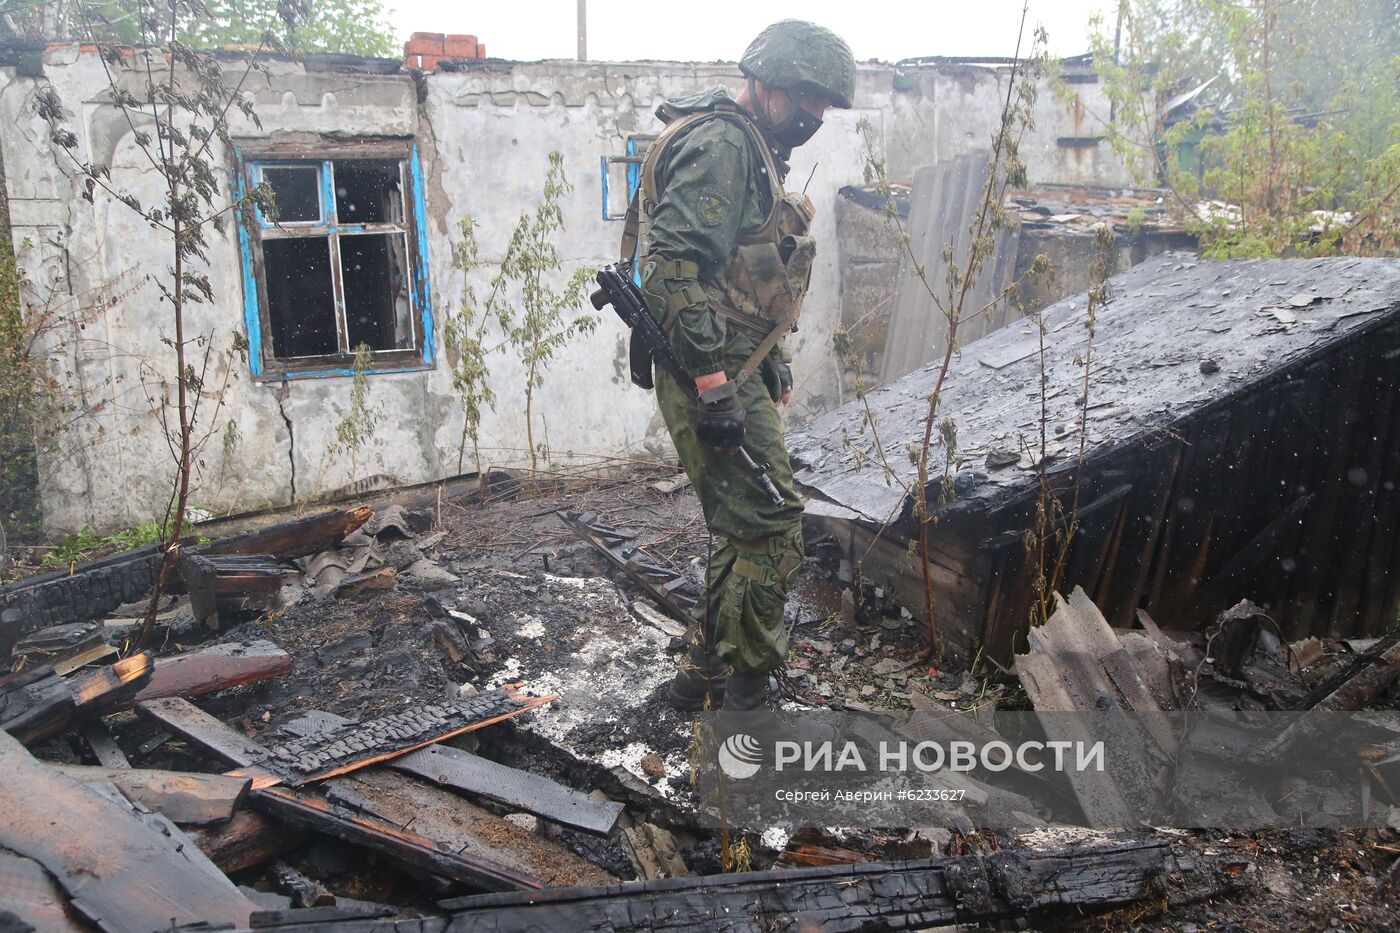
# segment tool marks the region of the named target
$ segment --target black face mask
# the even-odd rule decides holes
[[[786,120],[780,124],[769,123],[773,142],[788,149],[794,149],[804,144],[819,130],[823,123],[821,118],[813,116],[800,107],[795,107],[793,114]]]
[[[765,107],[755,107],[755,116],[769,142],[777,148],[790,151],[810,140],[823,124],[823,120],[810,114],[794,103],[794,111],[783,123],[774,123],[768,118]],[[756,98],[751,79],[750,84],[750,96]]]

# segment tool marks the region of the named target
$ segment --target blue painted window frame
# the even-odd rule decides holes
[[[627,203],[631,203],[640,185],[641,168],[645,153],[645,149],[657,137],[650,135],[630,136],[626,142],[626,156],[600,156],[602,219],[606,221],[619,221],[625,219],[625,214],[612,214],[609,209],[610,189],[609,166],[617,164],[626,164]]]
[[[280,226],[290,229],[313,227],[328,237],[380,232],[383,225],[341,224],[336,220],[333,163],[360,160],[399,161],[402,172],[405,216],[401,225],[406,238],[411,312],[415,320],[415,348],[376,351],[369,372],[378,373],[421,371],[435,366],[436,340],[430,283],[424,176],[417,144],[402,140],[381,141],[377,146],[363,141],[343,144],[329,139],[322,145],[292,149],[260,141],[247,141],[234,145],[234,195],[240,202],[259,181],[263,167],[302,166],[318,168],[320,215],[317,221],[284,223]],[[276,228],[256,207],[243,212],[237,226],[243,289],[244,324],[249,342],[249,364],[253,378],[271,380],[352,376],[351,353],[344,347],[333,358],[274,358],[261,284],[261,230]]]

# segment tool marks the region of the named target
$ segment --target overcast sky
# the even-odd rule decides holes
[[[925,55],[973,55],[1008,56],[1014,51],[1022,0],[812,0],[777,2],[770,0],[588,0],[587,57],[596,60],[656,59],[690,61],[737,60],[750,39],[769,23],[787,17],[807,18],[833,29],[847,40],[858,60],[878,59],[889,62]],[[576,0],[388,0],[400,41],[415,31],[471,34],[486,44],[489,56],[520,60],[576,57]],[[1051,54],[1071,55],[1087,51],[1086,35],[1091,14],[1113,8],[1113,0],[1031,0],[1028,27],[1038,22],[1047,28]]]

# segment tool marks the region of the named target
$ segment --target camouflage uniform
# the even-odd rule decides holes
[[[781,344],[773,347],[755,379],[744,381],[738,395],[747,415],[745,445],[755,460],[770,464],[770,476],[786,502],[776,507],[753,481],[737,457],[701,444],[696,435],[697,410],[693,399],[659,366],[654,376],[659,406],[685,469],[697,493],[714,540],[705,596],[697,610],[698,637],[712,645],[720,658],[740,672],[767,672],[783,665],[789,647],[783,613],[787,590],[794,582],[803,557],[801,529],[802,503],[794,485],[776,400],[782,393],[774,363],[787,362]],[[658,155],[655,170],[661,196],[649,213],[649,256],[661,261],[642,264],[643,288],[652,309],[671,307],[668,336],[682,364],[692,376],[724,370],[732,381],[762,340],[752,331],[733,325],[712,310],[712,289],[729,264],[741,232],[762,226],[773,205],[763,159],[744,130],[730,120],[709,119],[681,131]],[[708,110],[731,101],[722,87],[692,97],[668,102],[661,111],[664,120]]]
[[[768,673],[784,664],[788,647],[783,605],[803,561],[802,504],[794,485],[776,402],[792,379],[781,337],[795,326],[809,282],[815,246],[809,234],[812,202],[782,189],[790,147],[805,143],[822,123],[810,102],[849,109],[855,90],[855,62],[841,38],[814,23],[786,19],[765,29],[749,46],[740,62],[754,111],[741,108],[722,87],[662,104],[657,114],[668,125],[644,159],[640,193],[629,212],[622,257],[630,259],[634,246],[648,308],[666,331],[680,363],[692,377],[725,371],[728,381],[702,399],[710,444],[700,441],[701,414],[693,396],[658,366],[654,376],[659,406],[714,538],[705,594],[697,607],[691,658],[671,686],[671,697],[684,705],[710,694],[721,682],[722,663],[733,666],[724,708],[750,710],[762,704]],[[716,427],[735,417],[741,406],[743,445],[755,460],[765,464],[785,503],[774,506],[736,457],[709,445],[732,435]],[[777,123],[768,111],[775,92],[787,93],[790,112]],[[760,98],[755,82],[762,82],[769,92]]]

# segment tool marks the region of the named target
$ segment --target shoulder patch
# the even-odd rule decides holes
[[[729,201],[717,186],[707,186],[700,190],[696,205],[697,213],[702,224],[711,227],[719,225],[729,213],[730,207]]]

